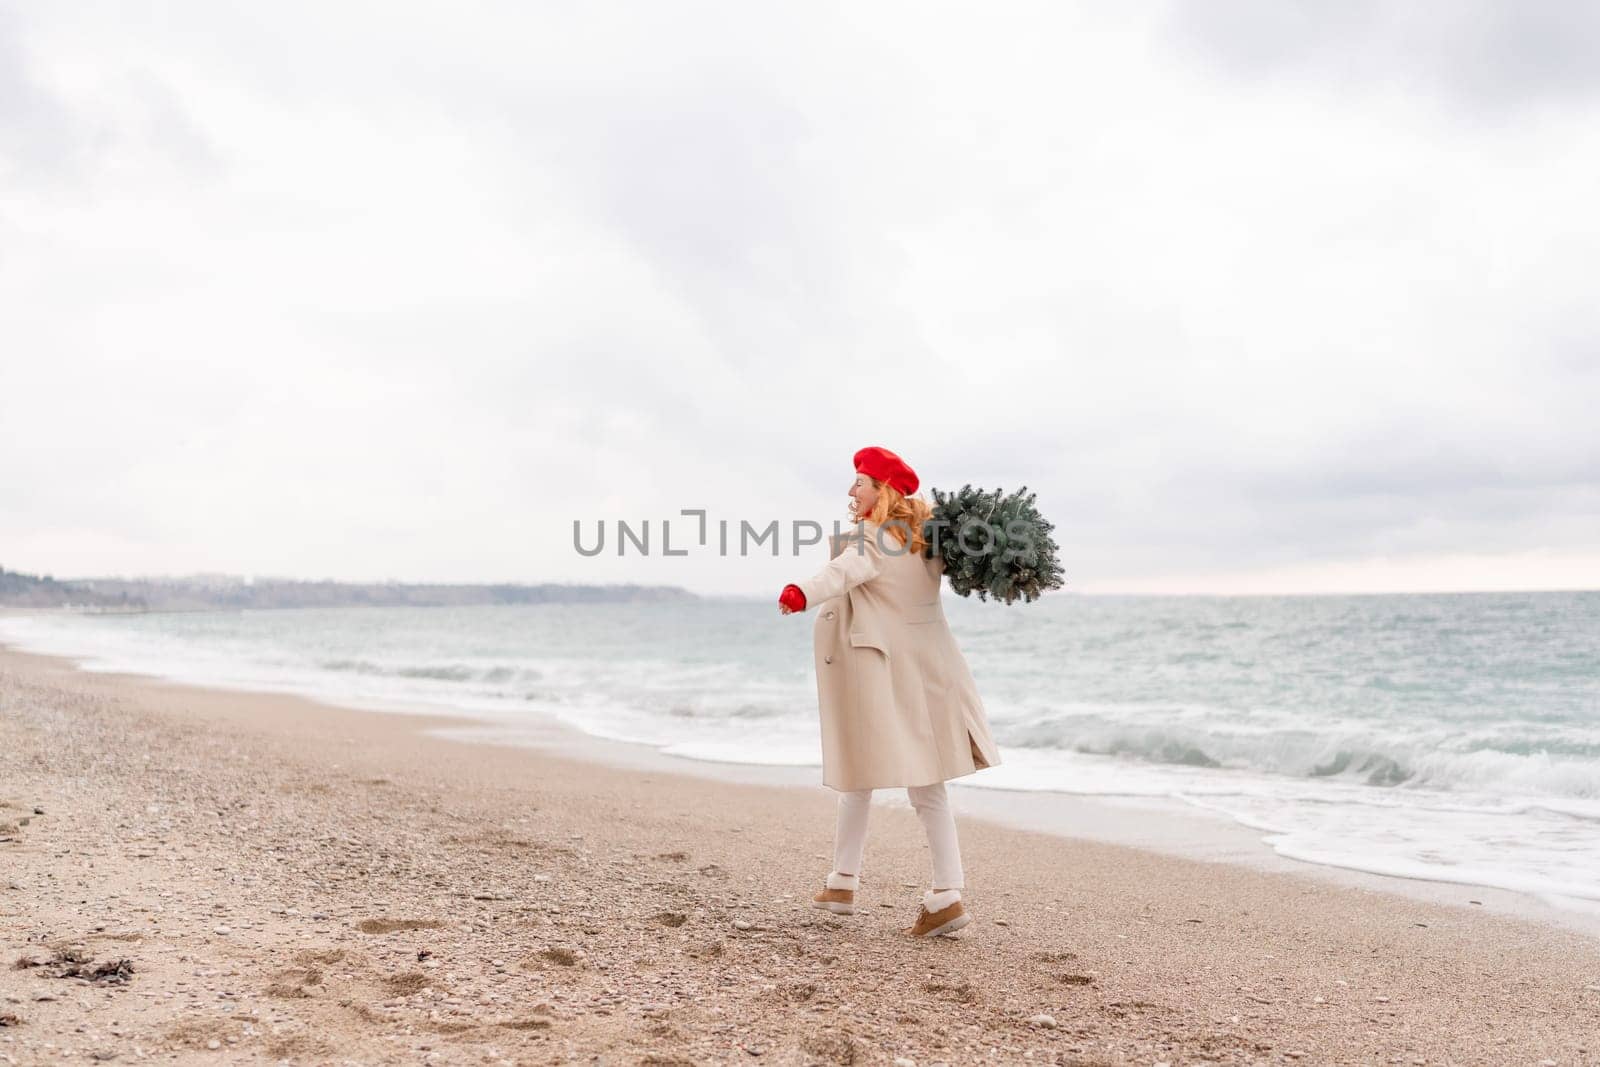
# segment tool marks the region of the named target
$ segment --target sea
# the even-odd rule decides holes
[[[945,593],[946,613],[984,701],[1003,763],[960,780],[960,786],[1011,791],[1019,805],[1040,791],[1134,800],[1163,797],[1237,821],[1286,858],[1383,874],[1502,888],[1591,911],[1600,899],[1600,592],[1273,596],[1118,596],[1062,593],[1008,606]],[[55,613],[0,617],[0,640],[24,649],[69,656],[90,670],[137,673],[210,686],[290,692],[364,708],[439,712],[488,721],[502,740],[552,719],[597,737],[643,743],[688,760],[817,767],[820,750],[810,613],[785,617],[768,601],[717,598],[654,603],[196,612],[113,615]]]

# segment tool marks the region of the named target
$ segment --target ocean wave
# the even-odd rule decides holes
[[[1340,780],[1380,788],[1464,789],[1585,799],[1600,798],[1600,760],[1590,755],[1592,743],[1583,739],[1552,740],[1543,746],[1507,741],[1505,749],[1466,731],[1416,731],[1389,737],[1373,729],[1332,733],[1299,727],[1240,730],[1235,724],[1165,726],[1116,723],[1103,712],[996,725],[997,741],[1004,746],[1119,758],[1151,764],[1250,771],[1294,778]]]
[[[395,677],[456,682],[466,682],[484,679],[485,672],[478,669],[454,665],[402,667],[392,671]]]
[[[316,668],[338,674],[356,674],[376,677],[493,685],[538,681],[545,677],[541,671],[525,667],[511,667],[503,665],[479,666],[458,664],[388,665],[360,658],[336,658],[316,661]]]
[[[337,673],[352,673],[378,675],[385,674],[384,669],[377,664],[365,660],[353,659],[334,659],[321,661],[317,663],[318,668]]]
[[[1402,784],[1413,777],[1413,772],[1397,759],[1379,752],[1355,750],[1339,750],[1330,759],[1314,766],[1306,773],[1306,777],[1358,777],[1368,785],[1379,786],[1394,786]]]

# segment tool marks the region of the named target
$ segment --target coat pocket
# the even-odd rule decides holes
[[[889,643],[881,636],[871,632],[852,629],[849,634],[850,643],[854,647],[869,647],[879,650],[886,658],[889,654]]]
[[[938,600],[924,604],[913,605],[905,609],[904,615],[907,625],[929,624],[944,621],[945,617],[942,607],[942,602]]]

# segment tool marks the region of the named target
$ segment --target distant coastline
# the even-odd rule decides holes
[[[102,612],[138,612],[353,607],[520,605],[547,603],[620,603],[698,600],[698,596],[680,587],[627,584],[593,585],[554,583],[435,584],[391,582],[361,583],[205,574],[173,577],[58,579],[0,569],[0,607],[84,610]]]

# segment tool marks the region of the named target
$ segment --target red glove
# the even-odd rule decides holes
[[[806,597],[800,588],[793,584],[788,584],[782,591],[779,598],[779,603],[793,611],[803,611],[806,607]]]

